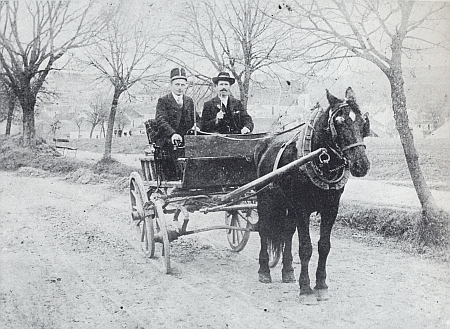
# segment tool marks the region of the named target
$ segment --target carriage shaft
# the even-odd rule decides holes
[[[302,165],[312,160],[320,155],[325,152],[326,152],[326,148],[320,148],[292,162],[269,173],[260,177],[253,181],[240,187],[233,191],[221,197],[220,200],[221,203],[225,203],[236,199],[240,197],[245,193],[249,191],[262,185],[266,185],[273,181],[277,178],[285,173]]]
[[[233,230],[247,232],[251,232],[255,231],[254,229],[250,228],[245,228],[226,225],[215,225],[217,226],[212,226],[198,229],[181,232],[180,232],[176,230],[168,230],[168,237],[170,242],[176,240],[181,236],[189,235],[214,230]],[[159,243],[163,243],[163,238],[161,234],[155,234],[154,237],[154,241]]]
[[[255,203],[251,203],[253,204],[241,204],[226,206],[228,205],[221,205],[213,207],[207,208],[203,208],[199,210],[200,212],[205,213],[211,212],[228,211],[246,210],[251,209],[257,209],[257,204]]]

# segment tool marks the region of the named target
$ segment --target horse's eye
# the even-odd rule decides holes
[[[345,118],[341,116],[337,116],[335,119],[336,123],[339,124],[343,124],[345,122]]]

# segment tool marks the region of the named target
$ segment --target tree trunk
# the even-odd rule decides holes
[[[105,139],[105,147],[104,154],[103,158],[108,160],[111,159],[112,141],[113,132],[114,128],[115,117],[117,109],[118,101],[121,94],[121,92],[118,87],[116,87],[114,93],[113,99],[110,112]]]
[[[36,145],[35,126],[34,108],[30,109],[23,109],[23,135],[22,146],[25,147],[33,147]]]
[[[92,135],[96,125],[92,125],[90,132],[90,139],[92,139]]]
[[[391,87],[391,95],[396,128],[399,133],[410,175],[424,213],[426,216],[431,215],[437,212],[438,208],[423,175],[418,158],[419,158],[415,147],[412,133],[409,127],[409,121],[406,109],[406,97],[404,91],[404,83],[402,74],[401,66],[391,70],[388,76]]]
[[[32,147],[36,146],[36,142],[35,119],[35,115],[34,110],[36,99],[34,96],[29,93],[24,93],[24,91],[22,96],[21,94],[20,102],[22,107],[23,115],[23,126],[22,147]]]
[[[245,109],[247,110],[248,101],[249,89],[250,83],[249,78],[245,77],[242,85],[241,98],[242,103],[244,108]]]
[[[5,135],[9,135],[11,134],[11,130],[12,122],[14,116],[15,102],[15,95],[11,92],[9,93],[8,94],[8,109],[7,118]]]
[[[250,83],[251,73],[245,72],[243,75],[243,79],[239,78],[235,78],[238,85],[240,94],[240,99],[242,103],[244,108],[247,109],[249,90]]]

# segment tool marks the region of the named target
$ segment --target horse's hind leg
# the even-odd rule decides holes
[[[283,238],[282,234],[283,232],[282,221],[285,218],[281,215],[285,214],[286,210],[280,204],[278,197],[279,194],[277,190],[270,189],[258,195],[258,210],[259,220],[257,225],[260,237],[260,243],[261,247],[259,257],[259,263],[260,267],[258,271],[259,275],[259,281],[263,283],[271,283],[272,281],[270,274],[268,248],[269,242],[277,252],[282,246]]]
[[[296,224],[295,220],[290,215],[286,219],[284,231],[284,244],[283,257],[282,264],[283,262],[282,275],[282,281],[285,283],[289,283],[296,282],[296,280],[293,266],[292,265],[293,260],[292,251],[292,241],[296,228]]]
[[[260,267],[258,271],[259,277],[259,281],[263,283],[271,283],[272,281],[270,273],[269,262],[269,257],[267,249],[268,249],[268,239],[261,232],[259,233],[260,237],[260,243],[261,247],[259,255],[259,261]]]

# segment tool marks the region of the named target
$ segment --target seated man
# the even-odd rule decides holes
[[[175,180],[179,179],[176,169],[176,161],[177,155],[174,149],[179,143],[183,143],[185,134],[192,129],[197,129],[194,124],[200,120],[200,119],[194,108],[194,104],[192,99],[184,94],[187,87],[187,80],[185,68],[175,68],[170,71],[171,89],[171,93],[159,98],[157,103],[155,120],[158,128],[155,144],[161,151],[163,155],[163,160],[162,167],[167,180]],[[194,121],[194,114],[196,117]]]
[[[224,134],[246,134],[252,132],[254,125],[251,117],[244,108],[242,102],[230,95],[230,90],[231,86],[236,81],[226,72],[220,72],[217,77],[212,79],[217,91],[218,95],[204,104],[201,122],[202,131],[207,132],[214,132]]]

